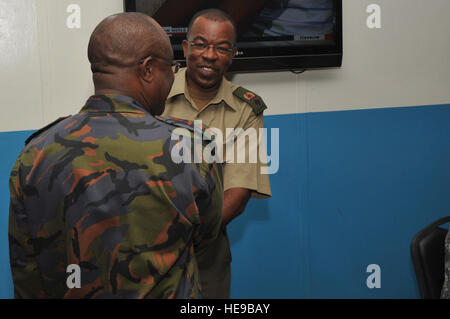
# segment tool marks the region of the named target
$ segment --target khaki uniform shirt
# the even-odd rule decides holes
[[[200,112],[195,103],[190,97],[186,81],[186,68],[183,68],[176,74],[173,86],[166,103],[166,107],[163,115],[176,117],[193,121],[196,120],[201,120],[203,125],[213,128],[219,128],[223,133],[223,140],[224,144],[235,136],[230,134],[226,136],[226,128],[241,128],[244,130],[251,128],[255,128],[259,139],[259,129],[264,127],[263,114],[256,116],[251,106],[243,100],[233,95],[233,91],[239,87],[224,78],[216,95]],[[246,153],[245,163],[237,163],[236,155],[237,153],[235,144],[235,158],[233,163],[227,163],[223,165],[224,190],[235,188],[245,188],[252,191],[252,197],[258,197],[263,198],[271,196],[271,192],[268,174],[261,174],[261,168],[263,165],[258,154],[256,163],[249,163],[249,157],[248,150]],[[257,147],[264,147],[264,155],[266,151],[264,139],[263,138]],[[245,149],[249,150],[249,138],[246,138]],[[224,153],[223,158],[225,163],[226,155],[226,150],[224,146]]]

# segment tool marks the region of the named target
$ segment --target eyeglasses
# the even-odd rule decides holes
[[[231,48],[225,47],[220,45],[206,44],[201,42],[195,43],[197,42],[189,42],[189,43],[194,50],[200,53],[201,53],[207,50],[210,46],[213,47],[214,51],[219,54],[225,56],[230,55],[233,51],[233,47]]]
[[[171,65],[172,70],[174,74],[178,72],[181,67],[181,64],[178,62],[174,60],[172,60],[153,54],[151,54],[139,60],[138,63],[140,64],[144,63],[145,60],[150,57],[157,59],[163,60]]]

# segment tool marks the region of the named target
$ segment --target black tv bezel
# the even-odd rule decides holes
[[[333,0],[336,11],[336,16],[335,45],[329,45],[299,46],[278,47],[274,47],[277,54],[268,56],[252,57],[235,57],[231,66],[229,72],[275,71],[282,70],[300,70],[324,68],[341,67],[342,63],[343,49],[342,14],[342,0]],[[125,12],[136,12],[136,0],[124,0],[124,8]],[[174,52],[176,60],[185,66],[185,62],[182,51],[174,47]]]

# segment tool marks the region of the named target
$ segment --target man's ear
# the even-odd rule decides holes
[[[153,81],[153,58],[150,56],[146,58],[140,66],[140,76],[144,81],[149,82],[149,83]]]
[[[184,56],[186,58],[188,54],[188,42],[187,40],[183,40],[182,44]]]
[[[235,47],[234,47],[230,58],[228,64],[227,69],[228,71],[228,69],[231,65],[233,62],[233,60],[237,52],[237,48]]]
[[[231,58],[232,60],[236,55],[237,51],[237,47],[234,47],[233,50]]]

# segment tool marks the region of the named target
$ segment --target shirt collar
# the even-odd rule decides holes
[[[94,95],[90,97],[87,101],[85,105],[80,112],[97,112],[120,113],[131,113],[144,114],[148,112],[141,104],[132,98],[127,96],[120,95],[114,94],[107,94],[103,95]]]
[[[223,77],[218,91],[216,95],[207,105],[219,104],[223,100],[228,106],[234,110],[236,110],[234,103],[232,91],[233,91],[233,84],[224,77]],[[170,92],[168,96],[168,100],[176,96],[183,94],[188,101],[190,101],[189,91],[187,87],[186,72],[186,68],[181,68],[175,77],[174,83]]]

